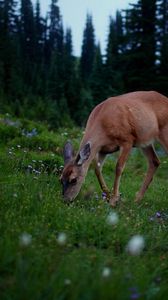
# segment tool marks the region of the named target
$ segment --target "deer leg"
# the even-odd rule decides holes
[[[135,203],[136,202],[138,203],[143,197],[147,189],[153,178],[153,176],[160,163],[160,162],[158,158],[152,145],[149,146],[145,148],[142,148],[142,150],[148,161],[148,168],[146,176],[144,181],[141,187],[139,192],[136,195]]]
[[[106,156],[106,154],[100,153],[98,153],[95,159],[95,173],[97,177],[98,181],[103,192],[107,194],[106,195],[107,199],[109,199],[110,195],[109,189],[108,188],[103,177],[102,173],[102,169]]]
[[[120,197],[119,190],[120,181],[122,173],[124,169],[125,164],[132,147],[132,144],[125,144],[120,148],[120,152],[121,151],[116,165],[115,178],[114,183],[112,196],[110,200],[110,204],[113,206],[115,206],[117,201],[118,201]]]
[[[168,126],[165,126],[161,131],[159,137],[159,141],[167,153],[168,153]]]

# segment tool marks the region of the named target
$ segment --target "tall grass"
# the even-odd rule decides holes
[[[28,122],[25,126],[20,120],[21,125],[14,134],[10,135],[10,130],[3,125],[3,135],[7,131],[8,138],[3,137],[1,141],[0,172],[0,197],[1,201],[0,214],[0,299],[10,300],[27,299],[40,300],[71,299],[75,300],[106,299],[167,299],[168,293],[168,240],[167,236],[168,224],[168,175],[168,160],[166,156],[161,157],[162,163],[153,182],[140,205],[134,204],[134,196],[143,179],[146,168],[146,162],[139,151],[134,152],[128,162],[121,183],[122,200],[115,210],[119,221],[114,224],[109,222],[109,215],[115,211],[102,198],[101,192],[95,177],[93,169],[89,171],[86,181],[76,201],[70,206],[63,204],[59,176],[62,164],[61,149],[66,139],[74,139],[76,147],[80,140],[81,133],[78,129],[68,130],[63,129],[56,133],[50,132],[43,126],[38,129],[38,124],[33,124],[37,129],[38,134],[33,137],[22,136],[23,128],[31,133],[32,128]],[[129,240],[135,235],[140,235],[144,240],[145,246],[138,255],[133,255],[126,250]],[[108,185],[112,186],[115,163],[115,156],[108,158],[104,168],[104,173]]]

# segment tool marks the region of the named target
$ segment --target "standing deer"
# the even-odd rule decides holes
[[[154,91],[141,91],[139,92],[134,92],[115,97],[109,98],[95,107],[89,116],[83,138],[76,156],[74,158],[72,146],[68,141],[64,148],[64,159],[65,165],[61,177],[61,182],[63,186],[63,196],[66,201],[72,201],[78,194],[86,175],[91,162],[95,160],[95,172],[102,190],[106,193],[111,205],[115,206],[120,197],[119,189],[120,179],[127,159],[133,146],[141,148],[148,161],[148,168],[146,176],[142,185],[139,191],[136,195],[135,201],[138,202],[142,199],[152,179],[154,174],[160,163],[154,149],[153,142],[158,141],[168,152],[168,98]],[[116,166],[114,183],[112,193],[110,193],[102,175],[102,168],[104,160],[107,154],[112,153],[120,149],[119,157]]]

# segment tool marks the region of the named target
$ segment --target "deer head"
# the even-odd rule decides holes
[[[80,150],[76,157],[73,157],[73,148],[70,142],[67,142],[64,147],[63,153],[64,159],[64,168],[61,177],[61,181],[63,189],[63,194],[64,200],[68,202],[72,202],[79,192],[86,175],[88,168],[88,164],[87,162],[90,156],[91,152],[91,147],[90,142],[86,143]]]

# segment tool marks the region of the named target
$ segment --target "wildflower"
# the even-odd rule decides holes
[[[67,286],[71,284],[71,280],[67,278],[68,279],[65,279],[64,283],[66,284],[64,285],[68,285]]]
[[[30,138],[38,135],[37,129],[35,128],[33,128],[31,132],[28,132],[24,130],[22,130],[22,135],[23,135]]]
[[[35,175],[40,175],[41,173],[41,172],[35,169],[33,169],[33,173],[37,174]]]
[[[112,225],[116,225],[118,223],[119,219],[118,214],[115,212],[111,212],[107,217],[106,222],[107,220],[107,224]]]
[[[62,136],[67,136],[69,134],[66,132],[61,133]]]
[[[30,165],[28,165],[28,169],[32,169],[34,168]]]
[[[95,199],[98,200],[99,200],[99,197],[97,193],[95,195]]]
[[[61,234],[60,232],[57,238],[57,241],[59,245],[65,245],[66,243],[67,238],[66,234],[62,232]]]
[[[140,294],[138,291],[137,287],[134,287],[130,288],[131,293],[130,298],[130,299],[135,300],[135,299],[139,299],[141,295]]]
[[[107,195],[104,191],[102,194],[102,199],[105,200],[106,200]]]
[[[161,218],[161,213],[160,212],[156,212],[156,216],[157,218]]]
[[[102,277],[107,278],[111,275],[111,269],[109,267],[105,267],[102,272]]]
[[[19,238],[19,241],[20,245],[26,247],[30,245],[32,241],[32,236],[28,233],[25,232],[21,234]]]
[[[126,250],[129,254],[134,255],[140,255],[144,248],[145,244],[145,242],[143,236],[139,235],[134,235],[130,240],[127,245],[126,248]]]

